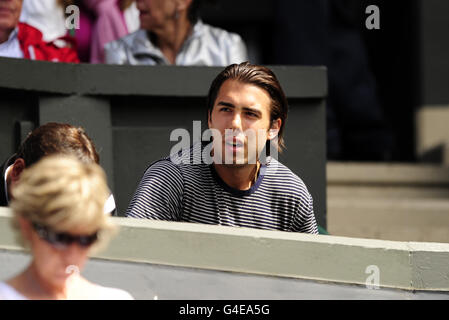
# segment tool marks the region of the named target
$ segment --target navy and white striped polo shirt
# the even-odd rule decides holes
[[[262,229],[311,233],[317,234],[318,230],[313,210],[313,200],[302,180],[289,169],[273,158],[266,165],[262,165],[256,182],[250,189],[242,191],[230,187],[222,180],[216,172],[213,165],[205,164],[201,159],[201,152],[194,153],[195,146],[188,151],[184,153],[184,158],[181,154],[156,161],[147,168],[127,210],[127,217],[210,224],[237,227],[246,227]]]

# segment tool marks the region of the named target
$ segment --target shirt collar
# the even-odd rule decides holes
[[[0,45],[0,46],[3,45],[10,43],[16,39],[17,39],[18,35],[18,27],[16,27],[9,35],[8,40],[5,42],[1,44]]]
[[[11,166],[8,166],[6,170],[5,169],[4,180],[5,191],[6,199],[9,206],[9,197],[8,192],[7,177],[9,172],[12,168],[13,165],[9,165]]]
[[[150,55],[154,57],[158,58],[164,61],[168,64],[168,63],[165,57],[158,47],[154,45],[152,41],[149,38],[146,30],[140,28],[136,33],[133,43],[131,47],[132,54],[135,56],[140,55]],[[200,37],[204,31],[204,25],[200,19],[194,24],[192,32],[188,38],[186,39],[182,48],[189,42],[193,39]]]
[[[193,29],[192,33],[188,39],[191,39],[196,38],[201,36],[204,31],[205,27],[204,24],[201,19],[198,19],[198,20],[195,24],[193,28]]]
[[[218,184],[225,190],[234,195],[239,197],[248,196],[256,192],[262,182],[267,170],[267,165],[262,163],[259,169],[258,176],[256,181],[250,188],[246,190],[242,190],[236,189],[228,185],[224,181],[219,175],[214,166],[214,164],[210,164],[209,167],[213,177]]]
[[[16,28],[11,32],[9,36],[8,41],[11,41],[15,39],[13,38],[17,38],[18,34],[18,28],[16,25]]]
[[[165,59],[161,51],[152,43],[147,34],[147,31],[143,29],[139,29],[136,33],[136,35],[134,39],[131,47],[132,53],[134,56],[143,55],[150,55],[161,59]]]

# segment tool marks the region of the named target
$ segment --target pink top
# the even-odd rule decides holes
[[[83,0],[83,5],[80,9],[80,29],[75,31],[78,45],[78,54],[82,62],[104,63],[104,45],[109,42],[116,40],[128,34],[128,30],[125,21],[123,13],[119,7],[118,0]]]

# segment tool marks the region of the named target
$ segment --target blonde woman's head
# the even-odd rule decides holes
[[[23,219],[29,222],[44,226],[56,232],[63,232],[71,234],[92,234],[99,231],[99,239],[95,245],[104,245],[107,237],[114,229],[110,216],[104,213],[104,205],[109,195],[105,174],[101,167],[94,163],[83,163],[74,157],[58,155],[53,155],[44,158],[24,171],[17,184],[12,190],[12,196],[11,207],[14,213],[13,225],[19,228],[19,220]]]

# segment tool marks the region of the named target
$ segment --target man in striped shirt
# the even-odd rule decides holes
[[[207,145],[200,143],[195,144],[188,150],[182,150],[151,164],[146,171],[131,201],[127,211],[128,217],[213,224],[228,226],[311,233],[317,234],[318,230],[313,210],[313,200],[302,180],[276,159],[277,152],[282,150],[284,145],[283,136],[288,107],[284,93],[275,75],[269,68],[245,63],[229,65],[214,80],[209,91],[208,100],[208,124],[212,142]]]

